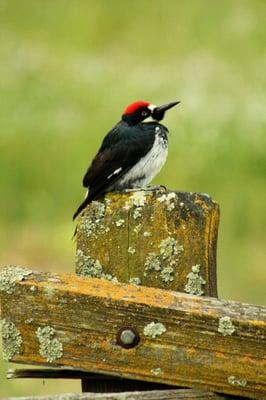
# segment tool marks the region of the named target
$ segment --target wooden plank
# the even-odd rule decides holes
[[[153,391],[140,391],[120,393],[99,394],[95,393],[85,393],[81,394],[73,393],[68,393],[57,395],[33,396],[28,397],[10,398],[5,400],[75,400],[228,400],[232,399],[237,400],[237,398],[229,396],[224,396],[216,394],[201,390],[193,389],[175,389],[177,390]],[[245,400],[242,396],[239,400]]]
[[[266,309],[262,307],[204,297],[194,296],[153,288],[115,283],[104,280],[80,278],[75,275],[32,273],[28,270],[23,274],[19,268],[19,275],[12,271],[12,279],[8,281],[8,271],[2,272],[0,278],[1,310],[4,321],[2,331],[4,352],[8,359],[15,362],[55,366],[66,366],[87,371],[102,373],[128,378],[186,387],[194,386],[218,392],[262,399],[266,396],[265,356],[266,320]],[[122,327],[132,327],[138,332],[140,340],[137,346],[130,349],[123,348],[117,342],[117,335]],[[20,277],[14,281],[14,276]]]
[[[108,193],[103,200],[92,202],[85,210],[78,220],[77,231],[77,245],[76,268],[77,274],[95,277],[106,277],[127,283],[136,282],[146,286],[182,291],[188,291],[192,294],[202,294],[217,297],[216,270],[216,247],[219,218],[219,205],[208,196],[198,193],[177,192],[165,190],[151,191],[144,190],[127,193]],[[189,273],[192,278],[197,285],[189,285]],[[199,272],[192,274],[193,266],[197,266]]]
[[[204,297],[194,296],[153,288],[116,283],[97,279],[86,279],[67,274],[59,275],[53,274],[33,273],[12,284],[12,291],[5,283],[1,296],[2,319],[4,317],[3,343],[4,351],[10,361],[42,365],[65,366],[83,370],[185,387],[198,387],[217,392],[261,399],[266,398],[266,361],[265,357],[266,319],[266,309],[262,307]],[[140,339],[138,345],[130,349],[123,348],[117,342],[117,335],[122,327],[132,327],[138,332]]]

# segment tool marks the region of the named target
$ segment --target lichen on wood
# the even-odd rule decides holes
[[[129,192],[108,193],[95,204],[88,205],[78,221],[77,232],[77,249],[82,251],[84,255],[99,261],[105,273],[115,277],[121,282],[128,282],[131,277],[138,276],[144,286],[151,286],[180,291],[184,291],[187,281],[187,276],[191,271],[191,266],[201,264],[201,277],[207,282],[204,286],[204,294],[214,296],[216,295],[216,277],[215,264],[217,229],[219,217],[219,207],[210,197],[197,193],[176,192],[172,191],[143,189]],[[154,270],[151,266],[149,255],[153,253],[157,256],[161,265],[159,271]],[[84,230],[84,226],[89,226],[88,231]],[[77,274],[80,268],[77,262]]]
[[[221,317],[219,320],[218,332],[222,334],[224,336],[231,335],[235,332],[235,328],[232,322],[230,317],[228,316],[223,316],[225,317]]]
[[[201,277],[200,272],[200,265],[198,264],[193,266],[192,267],[192,272],[190,272],[187,276],[187,283],[185,287],[185,292],[191,294],[196,295],[200,295],[204,294],[204,292],[202,288],[202,286],[206,284],[206,281]]]
[[[117,278],[113,276],[110,274],[104,272],[103,267],[99,261],[100,260],[94,259],[89,255],[85,255],[82,250],[78,249],[76,253],[76,273],[81,276],[95,278],[117,281]]]
[[[96,237],[98,233],[104,231],[105,227],[102,223],[101,223],[104,217],[105,213],[105,204],[99,201],[92,201],[89,205],[90,212],[89,217],[86,214],[85,218],[82,214],[79,225],[79,229],[85,234],[88,236],[91,236]]]
[[[0,270],[0,291],[2,291],[9,294],[12,294],[15,288],[16,282],[19,281],[23,280],[32,273],[32,271],[28,269],[16,266],[7,266]]]
[[[163,240],[162,240],[159,246],[160,250],[160,253],[163,259],[167,259],[171,257],[176,256],[178,257],[183,251],[184,249],[183,245],[178,244],[177,240],[173,237],[170,237],[170,236]]]
[[[4,318],[1,322],[2,333],[3,351],[3,356],[4,360],[8,361],[14,357],[16,355],[20,354],[21,349],[22,339],[20,332],[17,328],[14,323],[5,319]]]
[[[161,264],[159,256],[156,253],[152,252],[153,253],[148,253],[144,266],[146,271],[149,270],[160,271],[161,269]]]
[[[53,328],[49,326],[42,327],[44,328],[39,327],[36,332],[36,335],[39,341],[40,346],[39,351],[40,355],[48,362],[51,363],[55,361],[57,359],[61,358],[63,354],[63,345],[59,340],[59,339],[54,337],[56,333],[54,329],[55,328]]]
[[[141,285],[141,279],[138,277],[133,277],[129,279],[129,282],[130,284]]]
[[[161,196],[157,198],[157,202],[158,201],[165,204],[166,208],[167,211],[169,212],[173,211],[176,206],[176,202],[175,201],[177,198],[177,196],[175,192],[171,192],[167,194],[162,194]]]
[[[143,331],[144,335],[152,338],[156,338],[157,336],[161,336],[162,334],[166,332],[166,327],[161,323],[155,323],[153,320],[152,322],[148,324],[145,326]]]
[[[103,271],[102,264],[98,261],[100,260],[95,259],[88,255],[85,255],[82,250],[78,249],[76,253],[76,270],[77,274],[81,276],[90,277],[101,278]]]
[[[228,379],[228,383],[233,386],[244,387],[247,385],[247,380],[244,378],[240,378],[233,376],[229,376]]]

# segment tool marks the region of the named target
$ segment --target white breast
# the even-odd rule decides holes
[[[168,152],[167,142],[163,138],[162,136],[157,133],[155,139],[154,143],[150,151],[142,158],[139,161],[130,171],[123,176],[119,182],[119,186],[121,185],[125,185],[128,183],[132,183],[134,187],[141,186],[145,186],[150,183],[160,170],[164,164],[166,160]]]

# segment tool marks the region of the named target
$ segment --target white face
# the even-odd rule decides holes
[[[147,108],[152,112],[157,106],[152,104],[150,104]]]
[[[153,104],[150,104],[147,108],[152,112],[157,106]],[[145,121],[146,122],[154,122],[154,118],[153,120],[152,116],[150,116],[146,118]]]

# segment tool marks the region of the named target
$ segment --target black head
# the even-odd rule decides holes
[[[161,121],[164,117],[165,112],[169,109],[180,103],[179,101],[166,104],[158,107],[147,101],[140,100],[133,103],[126,107],[122,116],[122,119],[132,125],[138,124],[143,121],[149,117],[157,121]]]

